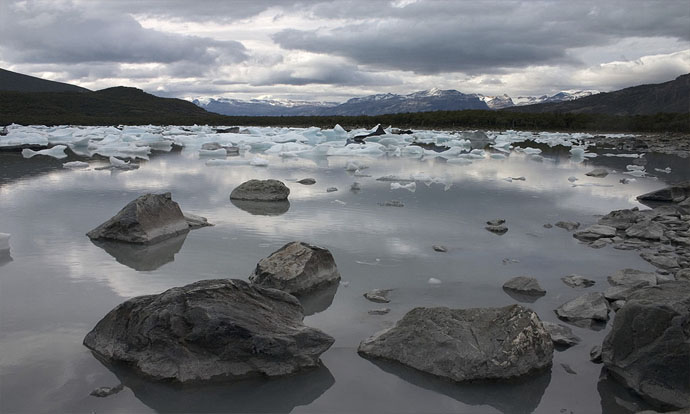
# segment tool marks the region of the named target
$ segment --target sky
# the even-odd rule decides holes
[[[690,0],[562,1],[367,0],[303,1],[279,0],[168,0],[0,0],[0,68],[97,90],[115,86],[133,86],[154,94],[188,99],[215,97],[242,99],[280,99],[341,102],[353,97],[382,93],[404,94],[434,88],[489,95],[531,96],[550,95],[563,90],[610,91],[641,84],[665,82],[690,71]]]

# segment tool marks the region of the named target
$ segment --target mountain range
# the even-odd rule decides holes
[[[597,94],[598,91],[587,90],[581,91],[563,91],[551,96],[544,95],[539,97],[521,96],[512,99],[509,95],[495,96],[488,96],[480,94],[465,94],[456,90],[443,90],[435,88],[403,95],[389,93],[372,95],[350,99],[344,103],[267,100],[243,100],[222,98],[194,99],[192,102],[208,111],[226,115],[241,116],[343,116],[376,115],[399,113],[465,110],[479,110],[502,109],[510,107],[550,102],[563,102]]]

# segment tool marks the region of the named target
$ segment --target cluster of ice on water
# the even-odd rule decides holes
[[[542,145],[571,147],[572,158],[577,162],[595,154],[586,153],[589,134],[577,133],[528,132],[512,131],[495,132],[469,131],[415,131],[411,134],[394,134],[392,128],[385,129],[386,134],[367,137],[365,143],[352,142],[353,137],[377,131],[360,129],[347,132],[337,124],[333,129],[306,128],[258,127],[239,128],[239,133],[219,133],[214,126],[123,126],[119,127],[31,126],[10,125],[8,134],[0,139],[0,147],[13,146],[44,146],[49,148],[37,150],[25,149],[23,153],[25,157],[41,155],[64,159],[66,148],[79,155],[90,157],[97,155],[122,159],[147,159],[153,151],[170,151],[174,146],[181,147],[183,153],[207,158],[207,165],[229,165],[246,164],[265,167],[269,161],[257,155],[264,154],[286,158],[341,157],[358,158],[401,157],[422,159],[440,157],[455,165],[468,165],[474,160],[503,159],[513,152],[519,152],[537,161],[543,160],[541,149],[529,146],[522,148],[513,144],[526,141]],[[364,168],[364,164],[349,163],[346,169],[356,171]],[[224,158],[238,152],[248,159],[236,160]],[[483,150],[487,143],[492,151]],[[67,168],[77,168],[70,164]]]

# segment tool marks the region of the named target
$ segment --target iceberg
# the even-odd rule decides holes
[[[58,159],[66,158],[67,154],[64,152],[67,147],[66,145],[56,145],[54,147],[37,151],[29,149],[22,149],[22,156],[25,158],[31,158],[37,155],[41,155],[48,156]]]

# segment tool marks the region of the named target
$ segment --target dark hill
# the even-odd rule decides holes
[[[534,113],[569,113],[623,115],[650,115],[658,113],[690,113],[690,74],[685,74],[671,81],[659,84],[650,84],[631,87],[608,93],[602,93],[566,102],[548,103],[507,108],[503,111]]]
[[[0,91],[33,92],[90,92],[88,89],[65,83],[57,82],[9,71],[4,69],[0,69]]]

